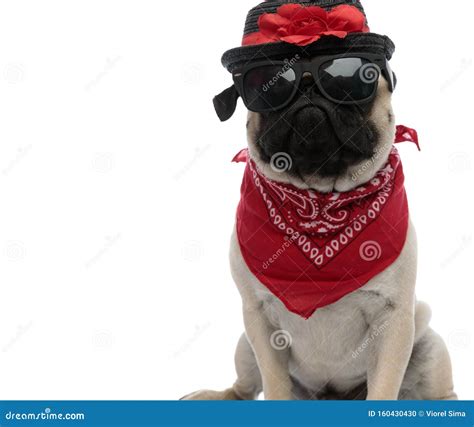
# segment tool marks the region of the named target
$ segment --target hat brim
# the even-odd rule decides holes
[[[300,46],[282,42],[278,42],[265,44],[246,46],[235,48],[225,52],[222,58],[222,64],[231,73],[236,69],[246,64],[257,60],[281,58],[283,56],[294,55],[298,54],[302,57],[308,57],[316,55],[329,55],[350,52],[376,53],[383,55],[390,60],[395,50],[395,46],[389,37],[373,33],[350,33],[343,40],[334,36],[326,36],[315,42],[306,46]]]

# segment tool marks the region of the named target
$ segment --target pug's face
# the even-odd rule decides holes
[[[381,75],[375,98],[367,104],[351,105],[338,105],[319,94],[314,85],[308,84],[306,88],[301,89],[295,102],[283,110],[266,113],[249,112],[247,126],[250,155],[267,177],[276,181],[288,183],[302,189],[313,189],[320,192],[341,192],[348,191],[369,181],[387,161],[395,136],[395,122],[391,102],[391,93],[387,82]]]

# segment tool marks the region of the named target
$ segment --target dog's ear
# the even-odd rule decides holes
[[[225,90],[220,94],[216,96],[213,100],[214,107],[217,114],[219,118],[222,122],[226,121],[232,117],[236,109],[239,96],[238,92],[234,85]]]

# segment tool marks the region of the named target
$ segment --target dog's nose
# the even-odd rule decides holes
[[[301,84],[303,89],[311,88],[315,83],[315,81],[312,74],[309,72],[305,72],[302,77],[302,79]]]

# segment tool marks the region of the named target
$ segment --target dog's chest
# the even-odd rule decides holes
[[[264,310],[273,326],[291,342],[289,366],[291,376],[297,379],[299,383],[310,389],[317,390],[329,383],[336,388],[347,389],[347,387],[356,386],[365,380],[365,376],[368,351],[365,351],[370,337],[369,325],[366,320],[366,313],[374,309],[366,306],[370,301],[360,292],[355,292],[337,303],[325,308],[316,311],[312,317],[307,320],[288,311],[281,301],[264,287],[260,286],[256,290],[256,294],[262,303]]]

